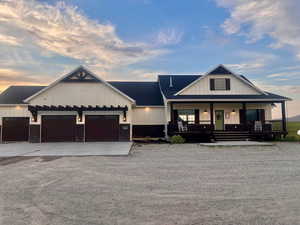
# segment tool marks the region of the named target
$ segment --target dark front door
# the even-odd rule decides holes
[[[111,115],[86,115],[85,118],[85,140],[89,142],[90,141],[118,141],[119,137],[119,116]]]
[[[44,115],[46,116],[42,116],[42,142],[73,142],[75,141],[76,131],[76,116],[70,115]]]
[[[28,141],[29,133],[29,118],[25,117],[4,117],[3,119],[2,140],[5,141]]]
[[[224,110],[216,110],[215,113],[215,129],[218,130],[224,130]]]

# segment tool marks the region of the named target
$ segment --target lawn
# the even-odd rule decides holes
[[[300,130],[300,122],[289,122],[287,123],[288,135],[284,140],[289,141],[300,141],[300,136],[297,135],[297,131]],[[279,122],[275,124],[274,123],[274,128],[278,128],[282,125]]]

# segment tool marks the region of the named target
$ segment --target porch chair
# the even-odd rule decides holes
[[[254,131],[257,132],[261,132],[262,130],[262,122],[260,121],[255,121],[254,126]]]
[[[183,121],[180,120],[176,123],[178,124],[178,128],[179,132],[187,132],[188,128],[187,129],[187,124],[184,124]]]

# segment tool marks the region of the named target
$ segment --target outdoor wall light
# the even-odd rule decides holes
[[[151,108],[147,107],[146,106],[145,111],[149,111],[150,109]]]
[[[123,122],[126,122],[127,120],[127,115],[126,111],[123,111]]]
[[[236,112],[234,108],[232,111],[232,114],[235,114]]]
[[[205,115],[207,113],[207,109],[205,109],[204,111]]]

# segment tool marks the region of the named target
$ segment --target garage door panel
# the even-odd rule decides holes
[[[3,125],[2,132],[2,139],[4,142],[7,141],[28,141],[29,135],[29,118],[27,117],[5,117],[3,118],[2,127]]]
[[[113,115],[86,115],[85,118],[85,137],[86,141],[118,141],[119,137],[119,116]]]
[[[76,133],[76,116],[64,115],[60,115],[56,116],[54,115],[48,116],[42,116],[42,142],[73,142],[75,141]]]

